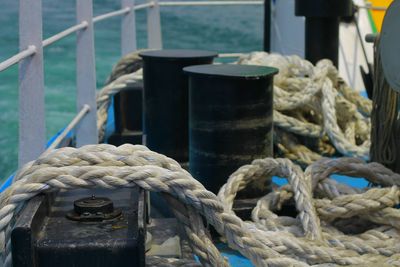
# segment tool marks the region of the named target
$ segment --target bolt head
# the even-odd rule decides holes
[[[74,203],[74,210],[77,214],[82,215],[86,214],[87,212],[90,216],[90,214],[94,214],[101,213],[101,214],[112,213],[114,210],[113,202],[108,198],[104,197],[97,197],[93,196],[91,197],[85,198],[77,200]]]

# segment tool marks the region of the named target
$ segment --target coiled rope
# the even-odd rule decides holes
[[[332,156],[337,152],[345,156],[351,156],[364,159],[368,159],[370,143],[370,115],[372,107],[371,101],[362,97],[352,89],[338,76],[338,71],[330,60],[321,60],[314,66],[309,62],[297,56],[284,56],[262,52],[255,52],[243,56],[238,60],[237,64],[245,64],[271,66],[279,69],[279,73],[274,78],[274,125],[280,130],[277,135],[283,135],[283,137],[277,137],[277,147],[282,156],[296,161],[306,166],[323,156]],[[301,144],[308,143],[307,147]],[[311,148],[316,149],[314,153]]]
[[[327,264],[368,266],[372,264],[384,266],[400,266],[400,245],[399,225],[400,211],[394,207],[399,204],[400,191],[398,187],[400,176],[376,163],[365,164],[361,160],[344,158],[334,160],[325,159],[309,166],[304,173],[301,168],[287,159],[260,159],[240,168],[232,174],[217,196],[207,190],[175,161],[138,145],[125,145],[118,147],[103,144],[74,148],[64,148],[48,152],[35,161],[27,164],[17,173],[15,181],[0,197],[0,247],[5,266],[12,265],[10,234],[16,218],[24,203],[39,193],[57,190],[72,190],[76,188],[129,188],[137,186],[149,191],[162,193],[183,225],[195,254],[199,256],[203,266],[228,266],[226,260],[221,256],[208,236],[202,221],[201,215],[225,238],[230,247],[237,250],[250,259],[255,266],[305,266]],[[252,215],[254,221],[244,222],[234,214],[231,207],[236,193],[245,188],[252,180],[269,179],[272,174],[286,178],[289,184],[276,189],[258,201]],[[373,188],[359,191],[330,179],[331,173],[339,173],[352,176],[362,176],[374,183],[381,184],[383,188]],[[298,217],[277,216],[276,212],[290,199],[294,199]]]
[[[364,159],[368,159],[370,144],[370,117],[372,106],[371,101],[362,97],[351,89],[338,75],[338,71],[329,60],[322,60],[315,67],[309,62],[296,56],[284,56],[262,52],[255,52],[241,57],[236,63],[258,65],[272,66],[279,69],[279,73],[274,79],[274,124],[277,130],[274,139],[277,154],[283,157],[288,158],[300,164],[304,167],[314,162],[324,156],[330,157],[336,155],[352,156]],[[104,140],[104,130],[111,96],[120,90],[142,82],[141,60],[136,51],[121,59],[114,68],[106,86],[98,93],[98,124],[100,135],[100,140]]]

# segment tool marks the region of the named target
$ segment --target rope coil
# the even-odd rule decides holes
[[[352,156],[364,159],[368,159],[370,143],[370,117],[372,106],[371,101],[362,97],[355,92],[338,76],[338,71],[330,60],[321,60],[314,66],[309,62],[297,56],[284,56],[262,52],[254,52],[243,56],[238,60],[237,64],[245,64],[269,66],[278,68],[279,72],[274,79],[274,124],[284,132],[294,134],[301,137],[310,138],[334,147],[330,152],[317,149],[317,154],[305,146],[300,146],[301,142],[294,141],[298,145],[282,143],[278,143],[277,148],[282,155],[296,161],[304,166],[311,164],[315,158],[322,158],[317,156],[329,152],[324,156],[333,156],[335,150],[341,154],[345,156]],[[296,156],[287,156],[293,152]],[[329,139],[324,138],[325,134]]]

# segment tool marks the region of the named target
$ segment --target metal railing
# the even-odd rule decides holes
[[[19,165],[35,159],[45,150],[46,135],[45,119],[43,51],[42,49],[74,33],[77,34],[76,48],[77,52],[76,60],[77,114],[50,148],[55,148],[71,130],[75,129],[77,146],[98,142],[96,110],[96,82],[94,36],[94,24],[118,16],[122,17],[121,26],[121,54],[124,55],[137,49],[136,38],[135,11],[147,9],[147,25],[148,47],[152,49],[162,49],[160,6],[211,6],[263,5],[265,1],[167,1],[149,0],[145,3],[136,6],[134,0],[121,0],[121,9],[93,17],[93,5],[92,0],[76,0],[76,10],[77,24],[66,29],[44,40],[42,38],[42,0],[34,1],[20,1],[19,10],[19,29],[20,49],[19,53],[0,63],[0,72],[18,63],[19,63]],[[226,54],[222,57],[234,57],[241,54]]]

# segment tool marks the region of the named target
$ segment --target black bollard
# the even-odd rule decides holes
[[[315,65],[320,59],[329,59],[333,62],[335,66],[338,66],[339,36],[339,18],[353,15],[353,4],[352,0],[296,0],[295,5],[295,12],[296,16],[302,16],[306,17],[305,35],[305,58]]]
[[[187,66],[206,64],[210,64],[217,55],[215,52],[190,50],[158,50],[139,53],[143,60],[144,100],[144,122],[143,127],[145,138],[145,143],[150,149],[173,158],[179,162],[184,163],[188,162],[188,79],[183,73],[182,69]]]
[[[272,3],[271,0],[264,0],[264,22],[263,29],[264,27],[263,40],[263,50],[266,52],[270,52],[271,48],[271,7]]]
[[[273,156],[272,128],[273,124],[273,75],[279,71],[275,68],[245,65],[203,65],[188,67],[183,70],[189,75],[189,89],[190,93],[189,102],[189,133],[190,139],[189,144],[189,166],[191,174],[201,182],[209,190],[216,193],[232,173],[241,166],[250,163],[255,159]],[[253,190],[248,197],[255,197],[266,189],[261,186],[258,190]]]
[[[126,143],[135,144],[142,144],[142,105],[143,83],[136,83],[131,87],[125,89],[114,95],[114,114],[115,132],[108,138],[107,142],[114,145],[118,146]]]

